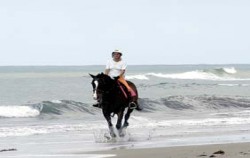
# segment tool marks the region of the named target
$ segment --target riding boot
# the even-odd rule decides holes
[[[100,103],[97,103],[92,105],[94,107],[101,108],[101,104]]]
[[[130,96],[129,107],[130,109],[134,109],[137,108],[137,104],[136,100],[137,98],[136,97],[136,93],[134,91],[130,91]]]
[[[129,108],[131,109],[135,109],[139,111],[143,110],[142,109],[139,104],[138,104],[136,100],[137,100],[137,97],[135,96],[130,95]]]
[[[139,104],[135,101],[130,101],[129,104],[129,108],[131,109],[135,109],[139,111],[143,110],[142,109]]]
[[[136,102],[132,101],[129,102],[129,107],[130,109],[134,109],[138,107],[137,106]]]

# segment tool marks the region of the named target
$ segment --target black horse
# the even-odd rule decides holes
[[[111,137],[116,137],[111,119],[111,114],[117,114],[118,118],[117,120],[116,127],[118,131],[120,136],[124,136],[122,129],[127,127],[129,125],[128,120],[133,110],[134,109],[129,107],[130,96],[127,91],[126,88],[122,87],[121,83],[117,82],[119,77],[113,79],[109,76],[102,73],[99,74],[95,76],[90,74],[90,76],[93,78],[92,82],[93,90],[93,95],[94,99],[98,99],[99,101],[100,106],[102,109],[103,114],[108,123],[109,128]],[[137,104],[138,104],[137,99],[138,101],[138,92],[135,85],[131,82],[127,81],[131,88],[136,92],[136,97],[132,100]],[[126,106],[128,109],[125,115],[125,119],[123,125],[122,124],[123,117]]]

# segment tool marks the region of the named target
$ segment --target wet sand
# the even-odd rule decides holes
[[[155,148],[133,149],[118,149],[105,151],[101,151],[91,152],[92,154],[111,155],[117,155],[113,157],[122,158],[210,158],[214,157],[221,158],[250,158],[250,143],[231,143],[229,144],[223,144],[203,145],[189,146],[167,147]]]

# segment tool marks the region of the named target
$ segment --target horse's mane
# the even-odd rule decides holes
[[[112,78],[108,75],[105,74],[101,72],[102,73],[97,74],[96,77],[98,78],[102,78],[115,81],[120,77],[116,77]]]
[[[110,76],[107,75],[101,72],[102,73],[97,74],[96,76],[97,78],[101,78],[106,77],[111,79]]]

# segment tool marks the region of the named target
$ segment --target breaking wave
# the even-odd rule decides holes
[[[44,101],[40,103],[34,104],[30,104],[18,106],[19,105],[0,106],[0,118],[22,118],[29,117],[46,116],[50,115],[57,116],[63,115],[63,116],[67,115],[69,116],[73,115],[74,116],[86,114],[89,115],[94,115],[96,111],[91,110],[90,106],[87,104],[79,102],[68,100],[58,100],[56,101]]]
[[[127,79],[131,79],[148,80],[152,77],[164,78],[171,79],[179,79],[186,80],[184,79],[205,80],[210,80],[229,81],[246,80],[250,80],[250,76],[246,77],[242,77],[239,75],[237,70],[233,67],[225,67],[221,68],[208,69],[200,70],[196,70],[179,73],[153,73],[155,72],[137,75],[130,75],[126,76]]]
[[[40,111],[39,110],[29,106],[19,106],[13,105],[15,106],[0,106],[0,117],[35,117],[39,115],[40,115]]]
[[[197,111],[202,110],[213,110],[235,108],[250,108],[250,98],[242,97],[237,97],[233,98],[227,97],[205,96],[168,96],[168,97],[156,99],[143,98],[139,98],[139,104],[144,109],[140,112],[155,112],[159,111],[164,112],[169,112],[169,110],[176,110],[180,111],[189,110]],[[60,100],[56,101],[44,101],[40,103],[36,104],[19,106],[0,106],[0,118],[7,118],[30,117],[43,117],[52,116],[57,117],[55,116],[62,117],[78,117],[95,115],[99,115],[100,111],[88,104],[69,100]]]
[[[32,107],[36,107],[38,105],[38,107],[42,107],[41,110],[41,114],[45,114],[62,115],[69,115],[73,113],[74,113],[74,115],[78,114],[82,114],[82,113],[94,115],[96,113],[90,109],[90,105],[83,103],[70,100],[59,100],[57,101],[44,101],[41,103],[32,105],[34,106]]]
[[[145,112],[163,111],[176,110],[182,111],[185,110],[191,110],[196,111],[205,110],[205,111],[222,109],[239,108],[247,109],[250,108],[250,98],[241,97],[235,98],[226,97],[206,96],[169,96],[169,97],[157,99],[156,100],[147,98],[140,99],[139,102]]]

